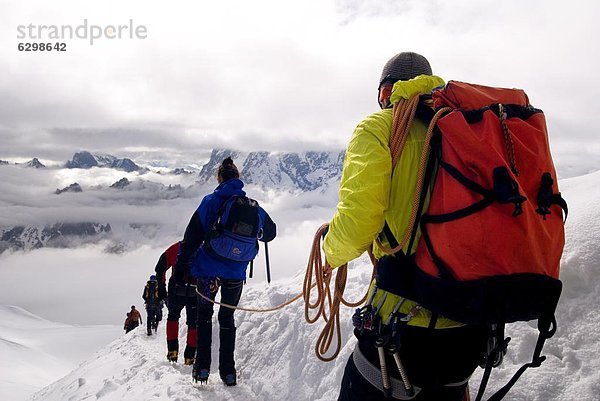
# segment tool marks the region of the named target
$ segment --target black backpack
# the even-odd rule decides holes
[[[243,196],[233,196],[226,200],[220,208],[211,229],[207,234],[204,244],[213,254],[226,260],[250,262],[249,278],[253,277],[253,262],[258,253],[260,240],[264,242],[267,278],[267,282],[271,281],[268,247],[267,243],[275,237],[275,225],[267,215],[267,222],[263,221],[260,211],[260,206],[256,200]]]
[[[248,262],[253,260],[256,256],[258,252],[258,239],[262,232],[261,227],[262,227],[258,202],[250,198],[243,196],[232,196],[226,200],[218,210],[216,219],[206,237],[205,243],[206,247],[219,257],[228,260],[242,262]]]
[[[158,292],[158,286],[156,281],[148,281],[145,287],[143,299],[145,300],[147,304],[152,304],[157,303],[159,299]]]

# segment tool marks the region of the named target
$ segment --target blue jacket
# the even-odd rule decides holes
[[[193,276],[198,277],[217,277],[229,279],[245,279],[249,262],[243,262],[227,260],[216,257],[202,245],[206,234],[210,231],[212,226],[216,220],[219,209],[226,200],[232,196],[245,196],[244,185],[240,179],[231,179],[222,183],[210,194],[204,197],[189,223],[183,240],[177,262],[189,265]],[[270,241],[276,236],[276,226],[267,213],[259,205],[259,219],[263,233],[261,241],[266,242]]]

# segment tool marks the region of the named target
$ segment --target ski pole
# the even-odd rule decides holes
[[[268,248],[268,244],[269,243],[265,242],[265,250],[266,264],[267,282],[270,283],[271,279],[270,270],[270,266]]]
[[[250,261],[249,277],[249,278],[253,278],[253,260]]]

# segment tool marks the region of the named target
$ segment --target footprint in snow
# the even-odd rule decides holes
[[[119,388],[119,386],[111,380],[105,380],[104,384],[101,390],[96,393],[96,398],[98,399],[103,397],[115,391]]]

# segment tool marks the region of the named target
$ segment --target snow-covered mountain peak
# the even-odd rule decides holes
[[[26,163],[25,164],[26,167],[37,168],[45,168],[46,166],[40,162],[38,158],[34,158],[32,159]]]
[[[81,151],[74,154],[72,160],[68,161],[65,166],[67,168],[78,168],[87,169],[93,167],[105,167],[118,169],[130,172],[137,171],[141,169],[138,165],[134,163],[131,159],[125,158],[120,159],[114,156],[108,154],[98,153],[93,154],[88,151]]]
[[[303,152],[268,152],[264,151],[250,152],[244,152],[227,149],[214,149],[210,158],[199,174],[199,182],[216,181],[215,174],[222,160],[227,157],[231,157],[239,169],[243,179],[246,183],[266,188],[295,191],[312,191],[318,188],[326,186],[340,178],[343,165],[344,151],[326,152],[309,151]]]

